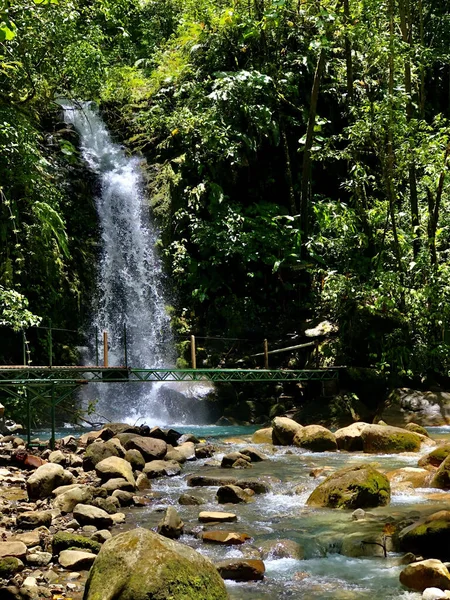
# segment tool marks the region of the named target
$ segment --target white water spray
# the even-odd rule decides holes
[[[109,364],[115,366],[124,365],[124,324],[127,331],[128,364],[138,368],[167,368],[173,366],[175,359],[174,345],[165,304],[162,267],[155,248],[159,232],[150,219],[149,208],[144,196],[140,162],[137,158],[128,157],[122,147],[113,141],[97,110],[89,103],[76,104],[63,102],[65,122],[73,125],[79,134],[82,155],[89,167],[98,176],[100,188],[96,201],[101,237],[101,255],[98,276],[98,303],[93,309],[94,318],[92,324],[100,332],[107,330],[109,338],[110,356]],[[99,400],[97,412],[109,419],[125,419],[132,421],[140,418],[160,423],[170,421],[163,401],[159,400],[158,385],[144,384],[98,384],[95,393]],[[94,364],[95,358],[94,347],[90,347],[86,363]]]

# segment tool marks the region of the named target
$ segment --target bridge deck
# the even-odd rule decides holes
[[[338,379],[338,368],[307,370],[225,369],[147,369],[119,367],[77,366],[55,366],[51,367],[39,366],[26,367],[22,366],[0,366],[0,385],[25,385],[60,384],[72,382],[78,384],[81,380],[87,383],[110,383],[115,382],[126,383],[180,381],[243,382],[257,381],[262,382],[297,381],[322,381]]]

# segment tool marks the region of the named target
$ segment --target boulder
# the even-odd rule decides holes
[[[439,467],[444,460],[450,455],[450,444],[447,443],[437,447],[436,449],[421,458],[418,463],[418,466],[427,468],[430,467]]]
[[[398,535],[399,546],[402,551],[410,552],[428,558],[436,558],[446,561],[450,560],[450,546],[448,542],[450,538],[450,511],[443,510],[435,513],[416,522],[401,530]]]
[[[39,567],[47,566],[51,562],[52,558],[52,554],[50,552],[34,551],[32,553],[28,554],[27,559],[27,564],[32,566]]]
[[[195,448],[195,457],[198,459],[202,459],[209,458],[213,456],[215,451],[215,448],[212,444],[208,443],[204,443],[197,445]]]
[[[335,433],[337,445],[340,450],[355,451],[363,451],[367,453],[385,453],[416,452],[420,450],[423,437],[413,432],[406,431],[405,429],[383,425],[375,425],[359,422],[338,430]]]
[[[179,463],[180,464],[184,464],[187,460],[186,455],[181,452],[177,451],[179,450],[175,448],[171,449],[169,449],[164,458],[164,460],[169,461],[175,461]]]
[[[132,505],[134,501],[134,497],[133,493],[122,490],[115,490],[112,495],[112,498],[116,498],[118,500],[119,504],[121,507],[128,506]]]
[[[199,513],[199,521],[204,523],[219,522],[234,522],[238,520],[236,514],[227,512],[207,511],[203,511]]]
[[[135,487],[135,481],[130,463],[122,458],[112,456],[97,463],[95,469],[98,476],[104,481],[115,478],[124,478],[131,486]]]
[[[404,467],[385,473],[391,484],[399,484],[410,483],[415,488],[426,487],[431,473],[426,469],[410,467]]]
[[[171,506],[166,509],[165,514],[163,518],[159,523],[157,529],[157,533],[165,537],[172,539],[178,539],[182,535],[184,528],[184,524],[175,508]]]
[[[411,431],[415,433],[417,433],[426,437],[430,437],[426,429],[420,425],[416,423],[411,422],[404,426],[407,431]]]
[[[24,564],[21,560],[16,557],[5,557],[0,559],[0,578],[4,579],[8,579],[12,577],[16,573],[24,569]]]
[[[216,496],[219,504],[232,503],[247,503],[252,501],[252,497],[247,493],[240,487],[235,485],[228,485],[219,487]]]
[[[50,511],[29,511],[17,515],[16,520],[16,524],[18,528],[23,529],[34,529],[41,526],[48,527],[52,524],[52,515]]]
[[[133,471],[137,470],[142,471],[145,465],[145,459],[139,451],[135,449],[131,449],[126,451],[124,459],[131,464]]]
[[[137,476],[136,483],[136,488],[140,491],[148,490],[151,489],[151,483],[149,479],[146,474],[142,473],[141,473]]]
[[[95,560],[96,555],[91,553],[75,550],[65,550],[60,553],[58,561],[61,566],[67,569],[74,570],[89,570]]]
[[[240,545],[244,544],[248,540],[252,537],[244,533],[233,532],[223,531],[206,531],[201,536],[203,542],[224,545]]]
[[[147,600],[151,598],[170,598],[208,600],[227,600],[228,596],[224,583],[213,564],[207,559],[191,548],[142,528],[116,535],[104,544],[91,569],[85,589],[84,600]]]
[[[285,417],[275,417],[272,422],[272,440],[274,444],[281,445],[293,445],[293,440],[296,434],[302,427],[300,424],[293,420]]]
[[[444,591],[434,587],[429,587],[431,588],[426,588],[423,592],[422,596],[422,600],[441,600],[450,598],[450,595]]]
[[[400,581],[405,587],[421,592],[430,587],[437,587],[444,590],[450,590],[450,574],[445,565],[439,560],[433,559],[429,559],[407,565],[400,573]]]
[[[7,557],[13,557],[21,559],[25,558],[27,553],[27,547],[23,542],[19,541],[7,541],[5,542],[0,542],[0,559]]]
[[[174,461],[157,460],[153,460],[145,465],[143,473],[150,479],[165,476],[176,476],[181,472],[181,468],[178,462]]]
[[[89,505],[101,509],[113,516],[121,506],[118,498],[113,495],[114,493],[121,492],[126,494],[130,494],[132,498],[131,492],[125,492],[122,490],[115,490],[111,496],[107,498],[102,498],[100,497],[94,498]]]
[[[368,508],[387,505],[390,500],[390,485],[386,476],[370,466],[347,467],[332,474],[314,490],[307,500],[307,505],[334,508],[354,509],[359,508]]]
[[[230,559],[217,562],[216,566],[222,578],[237,581],[259,581],[264,579],[265,567],[262,560],[252,559]]]
[[[53,554],[58,555],[64,550],[73,549],[77,549],[89,551],[91,553],[96,554],[100,551],[101,545],[99,542],[84,536],[72,533],[60,531],[54,535],[52,542],[52,550]]]
[[[54,489],[60,486],[72,484],[73,480],[73,475],[69,471],[62,469],[64,468],[60,465],[48,463],[37,468],[27,480],[27,491],[30,499],[43,499],[49,497]]]
[[[167,452],[167,444],[165,441],[155,438],[134,437],[123,445],[127,449],[125,450],[135,449],[140,452],[146,462],[148,462],[164,458]]]
[[[293,444],[298,447],[316,452],[333,451],[337,451],[337,444],[335,435],[326,428],[319,425],[308,425],[298,430],[295,435],[293,440]]]
[[[273,436],[273,432],[272,427],[260,429],[254,432],[251,439],[252,443],[259,444],[267,443],[272,445]]]
[[[187,441],[179,445],[178,443],[178,445],[176,449],[178,453],[185,457],[186,460],[193,460],[196,458],[195,451],[195,444],[191,441]]]
[[[135,491],[135,486],[125,479],[121,478],[113,478],[102,484],[101,488],[105,490],[105,493],[112,493],[116,490],[122,490],[131,492]]]
[[[51,452],[48,458],[48,459],[50,463],[59,464],[62,466],[66,466],[67,464],[67,455],[66,455],[60,450],[56,450],[52,452]]]
[[[78,504],[74,509],[73,514],[74,518],[82,525],[93,525],[100,529],[111,527],[113,524],[113,519],[107,512],[99,508],[93,506]]]
[[[189,506],[200,505],[205,504],[205,500],[189,494],[181,494],[178,500],[179,504]]]
[[[66,514],[72,512],[74,508],[77,504],[88,504],[93,500],[92,492],[89,486],[83,485],[76,485],[65,491],[58,494],[53,504],[55,508],[60,510],[62,514]]]
[[[431,487],[449,490],[450,488],[450,456],[446,456],[448,457],[442,462],[437,471],[434,475],[430,483]]]
[[[241,454],[250,458],[251,462],[259,462],[263,461],[267,459],[266,455],[256,448],[250,447],[248,447],[242,450],[241,449]]]
[[[84,455],[83,464],[85,470],[93,470],[98,463],[107,458],[114,457],[120,457],[120,452],[117,446],[110,440],[105,442],[98,440],[88,446]]]
[[[221,468],[232,468],[240,458],[250,465],[251,461],[250,457],[239,452],[233,452],[223,456],[221,463]]]
[[[450,393],[446,392],[442,392],[420,391],[407,388],[400,388],[392,391],[379,410],[378,417],[383,419],[396,426],[403,427],[410,422],[414,422],[424,426],[432,426],[447,425],[450,421]]]

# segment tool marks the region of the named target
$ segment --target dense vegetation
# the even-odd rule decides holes
[[[97,101],[118,138],[147,159],[149,199],[162,227],[161,252],[178,290],[173,322],[178,329],[241,337],[271,338],[301,329],[303,320],[328,318],[339,326],[339,337],[322,347],[322,361],[371,367],[402,376],[446,375],[449,362],[449,253],[450,69],[449,64],[450,10],[444,0],[255,0],[228,2],[221,0],[4,0],[0,3],[2,22],[0,168],[2,172],[0,222],[0,321],[19,330],[42,316],[60,327],[79,328],[89,307],[95,252],[96,226],[91,204],[92,186],[85,183],[73,133],[60,124],[55,98],[64,95]]]

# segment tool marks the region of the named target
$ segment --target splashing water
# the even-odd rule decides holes
[[[98,274],[98,305],[93,309],[94,315],[92,326],[109,333],[109,365],[124,365],[124,324],[127,331],[128,364],[138,368],[161,368],[173,366],[176,358],[164,296],[164,277],[155,247],[158,237],[158,230],[150,220],[149,208],[144,196],[140,162],[137,158],[127,156],[123,148],[113,141],[96,108],[90,103],[76,103],[62,102],[65,122],[73,125],[79,134],[82,155],[88,166],[98,177],[100,188],[96,201],[101,237],[101,256]],[[130,422],[143,416],[147,419],[167,422],[168,416],[163,404],[158,401],[158,386],[149,384],[109,384],[96,386],[98,413],[108,419],[127,418]],[[93,365],[95,361],[94,344],[86,353],[85,362]]]

